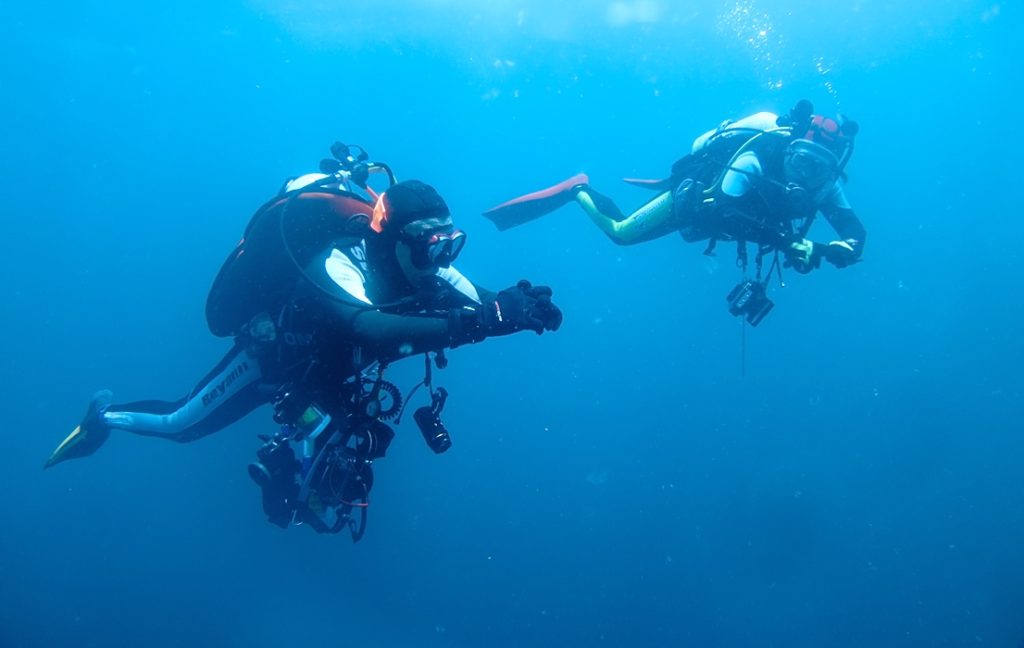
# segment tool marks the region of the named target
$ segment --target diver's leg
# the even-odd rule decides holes
[[[624,217],[611,200],[587,186],[580,189],[576,195],[576,201],[595,224],[615,243],[621,245],[630,245],[655,239],[677,230],[673,217],[672,192],[665,191],[646,203],[628,217]]]
[[[176,402],[158,401],[141,401],[132,403],[111,405],[103,413],[102,422],[110,428],[145,436],[163,437],[178,442],[189,442],[220,430],[241,418],[266,401],[267,397],[261,389],[262,377],[258,361],[242,346],[236,345],[214,369],[185,397]]]
[[[147,436],[158,436],[181,442],[191,441],[223,428],[235,421],[265,402],[266,398],[260,389],[262,376],[258,362],[241,345],[236,345],[189,395],[177,402],[147,401],[118,405],[111,404],[111,393],[107,391],[98,392],[93,398],[84,418],[71,434],[58,445],[45,464],[44,469],[66,460],[91,455],[103,445],[114,429]]]

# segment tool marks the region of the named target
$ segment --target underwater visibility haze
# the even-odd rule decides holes
[[[2,396],[6,424],[0,542],[0,646],[898,646],[1021,646],[1024,636],[1021,242],[1024,238],[1017,190],[1022,16],[1019,3],[995,1],[580,0],[576,2],[427,0],[363,3],[252,0],[216,3],[47,2],[6,5],[0,67],[4,186]],[[292,177],[311,172],[336,140],[360,145],[404,178],[436,186],[469,238],[456,265],[477,283],[496,290],[525,278],[551,287],[566,320],[558,332],[517,335],[455,349],[433,379],[450,393],[444,418],[454,446],[435,456],[407,416],[376,472],[368,526],[363,540],[268,524],[246,467],[275,425],[266,406],[216,434],[186,445],[116,433],[93,457],[39,470],[54,446],[76,425],[94,390],[111,389],[120,402],[184,396],[231,346],[208,331],[203,308],[212,280],[254,211]],[[733,245],[704,256],[704,245],[669,236],[637,246],[615,246],[573,206],[504,232],[480,214],[500,202],[582,172],[628,212],[651,195],[620,178],[663,178],[700,133],[761,110],[783,114],[802,98],[824,115],[846,114],[861,126],[844,189],[868,233],[862,262],[771,282],[772,313],[755,329],[729,315],[724,297],[740,278]],[[388,378],[405,390],[422,379],[422,359],[394,365]]]

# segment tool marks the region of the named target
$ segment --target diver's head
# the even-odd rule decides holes
[[[394,251],[394,256],[405,277],[414,285],[435,275],[439,268],[448,268],[462,250],[466,241],[466,234],[461,230],[455,228],[448,207],[443,199],[432,186],[416,180],[411,180],[395,184],[380,195],[376,204],[370,226]]]
[[[809,100],[801,99],[786,114],[779,116],[776,122],[778,126],[788,128],[793,137],[807,140],[828,148],[837,157],[839,171],[843,170],[853,151],[853,144],[860,125],[840,114],[834,119],[815,114],[813,105]]]
[[[857,122],[847,119],[841,115],[834,119],[814,114],[807,123],[807,131],[803,135],[803,139],[816,143],[826,148],[833,153],[838,161],[838,167],[841,172],[853,151],[853,142],[859,130]]]
[[[829,148],[807,139],[795,139],[789,143],[785,151],[783,165],[786,181],[794,183],[809,191],[816,191],[837,179],[840,172],[838,158]]]

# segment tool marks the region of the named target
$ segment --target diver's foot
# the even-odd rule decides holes
[[[586,174],[580,173],[568,179],[561,184],[561,186],[569,185],[568,192],[571,198],[574,198],[578,192],[589,188],[589,178]]]
[[[493,221],[500,230],[509,229],[545,215],[572,201],[580,191],[588,187],[589,179],[587,175],[580,173],[553,186],[515,198],[485,211],[483,215]]]
[[[44,464],[44,469],[51,467],[65,460],[83,457],[93,454],[109,437],[110,429],[103,420],[103,414],[111,404],[113,395],[109,390],[102,390],[94,394],[84,417],[77,427],[58,446]]]

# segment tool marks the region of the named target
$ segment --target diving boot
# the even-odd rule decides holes
[[[496,224],[499,230],[504,230],[512,228],[538,218],[552,212],[573,200],[580,189],[586,188],[589,182],[588,176],[581,173],[551,187],[515,198],[486,211],[482,214]]]
[[[53,452],[44,465],[44,469],[48,468],[68,459],[84,457],[93,454],[108,439],[111,428],[103,421],[103,414],[110,405],[112,400],[112,392],[108,390],[103,390],[95,393],[82,420],[69,436],[64,439]]]

